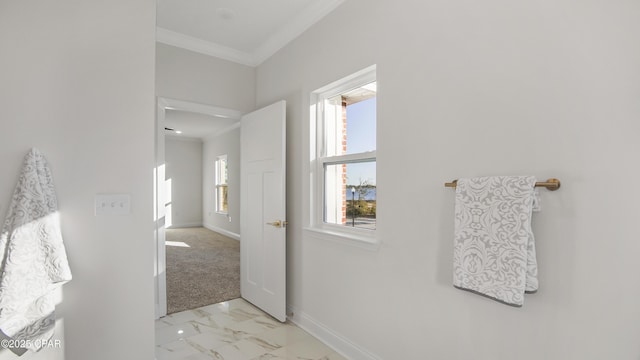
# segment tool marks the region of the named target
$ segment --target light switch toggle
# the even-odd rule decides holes
[[[131,213],[130,208],[131,197],[130,194],[97,194],[95,197],[95,216],[110,215],[127,215]]]

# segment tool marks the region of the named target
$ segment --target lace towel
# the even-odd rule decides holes
[[[12,198],[5,224],[0,234],[0,253],[2,257],[0,265],[0,330],[11,338],[31,345],[28,349],[38,351],[52,337],[55,324],[55,304],[53,290],[71,279],[71,275],[62,238],[56,199],[52,177],[45,158],[37,149],[33,149],[26,155],[20,176]]]
[[[499,176],[464,179],[459,179],[456,188],[454,256],[454,272],[453,283],[456,287],[481,294],[510,305],[523,306],[525,292],[533,292],[538,289],[537,268],[534,239],[531,224],[532,211],[537,204],[536,178],[529,176]]]

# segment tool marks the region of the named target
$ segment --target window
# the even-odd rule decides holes
[[[215,163],[215,196],[216,212],[223,214],[228,214],[228,182],[227,159],[227,155],[218,156],[218,157]]]
[[[312,123],[311,140],[315,147],[315,153],[311,157],[312,161],[311,166],[313,174],[312,205],[313,212],[311,221],[314,228],[349,235],[372,237],[376,228],[377,191],[376,186],[376,103],[377,85],[374,66],[320,89],[312,94]]]

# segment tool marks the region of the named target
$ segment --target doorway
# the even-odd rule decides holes
[[[286,101],[280,101],[242,116],[239,123],[242,133],[239,137],[242,174],[240,178],[242,201],[241,221],[243,238],[240,244],[241,296],[283,323],[286,319],[286,174]],[[165,136],[159,130],[165,131],[166,111],[176,109],[164,99],[158,99],[156,166],[156,192],[155,196],[157,208],[156,235],[156,311],[157,318],[167,314],[166,292],[166,248],[167,204],[171,201],[170,194],[167,190],[165,154]],[[218,113],[220,108],[206,106]]]
[[[206,229],[201,229],[201,234],[194,236],[188,236],[168,229],[177,220],[178,216],[170,216],[176,213],[176,209],[172,209],[176,202],[172,197],[172,180],[169,176],[166,153],[167,147],[167,133],[175,135],[182,135],[186,138],[199,138],[202,142],[201,149],[205,150],[207,140],[234,131],[238,132],[239,142],[239,121],[242,113],[235,110],[168,98],[157,98],[156,140],[156,164],[154,176],[155,201],[154,205],[155,221],[155,307],[156,319],[167,314],[167,268],[176,268],[175,264],[168,264],[167,261],[181,259],[176,253],[186,253],[172,247],[172,256],[167,256],[167,244],[182,247],[188,246],[202,247],[204,243],[201,239],[208,238],[210,244],[222,244],[231,237],[239,241],[239,230],[235,232],[208,224],[207,218],[212,214],[212,190],[210,186],[213,175],[209,173],[213,167],[213,163],[208,165],[207,151],[202,151],[200,176],[201,188],[190,192],[199,194],[201,202],[199,223],[176,224],[191,226],[205,226],[222,235],[217,235]],[[190,115],[181,124],[171,120],[177,111]],[[168,230],[170,236],[175,235],[182,236],[189,241],[174,241],[178,244],[167,243]],[[213,127],[198,126],[198,122],[203,122],[198,117],[208,117],[208,121],[215,123]],[[191,148],[193,144],[186,143],[182,148]],[[189,212],[182,207],[183,212]],[[232,218],[224,216],[225,220]],[[178,130],[182,134],[175,134]],[[233,246],[226,246],[227,250]],[[180,137],[171,136],[175,139]],[[186,221],[182,219],[177,222]]]

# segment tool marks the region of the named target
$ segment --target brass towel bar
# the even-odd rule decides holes
[[[535,187],[546,187],[549,191],[554,191],[559,189],[561,184],[559,179],[553,178],[551,178],[544,182],[537,182],[535,183]],[[446,187],[456,188],[457,182],[457,180],[454,180],[454,181],[446,183],[443,185]]]

